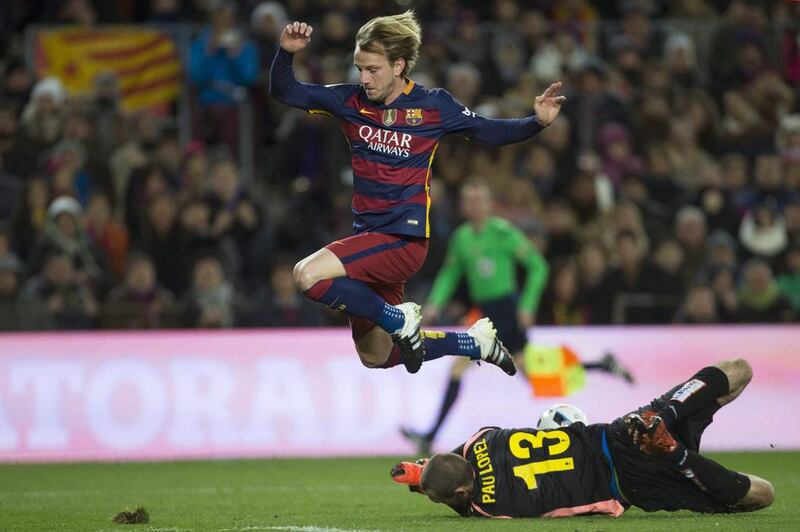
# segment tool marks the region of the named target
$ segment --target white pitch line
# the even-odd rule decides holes
[[[285,526],[252,526],[228,528],[220,529],[219,532],[248,532],[271,531],[298,532],[382,532],[379,530],[353,529],[344,529],[327,527],[309,526],[301,526],[287,525]]]
[[[174,527],[151,527],[147,528],[137,528],[138,531],[143,532],[191,532],[195,529],[180,528]],[[114,528],[112,529],[100,529],[94,532],[120,532],[120,528]]]
[[[366,489],[372,490],[381,489],[393,489],[393,485],[376,485],[367,486],[363,485],[302,486],[286,485],[258,486],[199,487],[149,488],[144,489],[134,488],[111,490],[46,490],[20,491],[0,491],[0,498],[80,496],[114,493],[127,493],[131,492],[165,494],[177,493],[196,494],[216,494],[257,493],[304,492],[347,492]]]

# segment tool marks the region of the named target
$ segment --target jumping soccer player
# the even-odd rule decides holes
[[[535,135],[556,118],[566,97],[558,95],[562,83],[555,83],[533,101],[535,115],[519,119],[490,119],[476,115],[442,89],[426,89],[407,78],[418,58],[422,31],[412,11],[403,14],[372,19],[357,31],[353,61],[360,74],[360,84],[319,85],[297,82],[292,69],[292,56],[309,44],[313,28],[304,22],[294,22],[285,27],[270,72],[270,92],[276,99],[291,106],[336,117],[352,148],[354,236],[333,242],[297,263],[294,270],[295,282],[306,296],[349,315],[353,338],[362,363],[368,367],[391,367],[402,362],[410,373],[418,371],[423,361],[450,354],[485,360],[513,375],[517,370],[488,318],[477,321],[466,333],[437,333],[426,336],[420,331],[421,313],[417,303],[402,303],[405,283],[424,264],[429,240],[429,181],[436,145],[445,134],[458,133],[475,140],[500,145],[523,141]]]
[[[540,297],[547,280],[549,268],[546,260],[520,230],[507,221],[492,215],[492,197],[488,183],[478,178],[470,178],[461,186],[461,211],[466,221],[456,229],[450,239],[444,265],[438,273],[423,312],[424,321],[429,322],[437,319],[442,309],[451,298],[463,276],[466,280],[470,299],[495,326],[499,336],[514,358],[517,367],[523,367],[523,350],[527,342],[527,331],[533,324]],[[433,441],[455,403],[461,389],[461,380],[471,361],[465,357],[453,361],[448,382],[436,420],[428,431],[422,433],[406,427],[401,429],[402,434],[416,445],[420,454],[428,454]],[[612,354],[607,354],[599,362],[583,363],[584,368],[605,371],[631,382],[633,378]],[[517,264],[523,265],[528,273],[521,294],[517,286]]]
[[[647,511],[684,509],[699,512],[740,512],[757,510],[769,506],[774,499],[774,489],[770,483],[758,477],[734,472],[699,454],[700,437],[719,409],[739,396],[751,379],[752,371],[747,361],[736,359],[705,368],[648,405],[609,424],[585,425],[578,423],[555,430],[483,428],[451,453],[436,454],[428,461],[398,464],[391,472],[395,480],[409,485],[410,489],[425,494],[434,502],[447,504],[463,516],[510,517],[552,517],[592,514],[621,515],[631,504]]]

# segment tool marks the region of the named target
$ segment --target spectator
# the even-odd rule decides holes
[[[782,216],[769,204],[763,204],[756,207],[745,215],[741,223],[739,234],[739,239],[743,246],[750,254],[759,256],[767,259],[771,259],[784,251],[788,245],[788,238],[785,224]]]
[[[17,203],[17,208],[12,223],[12,233],[15,237],[12,246],[17,252],[21,260],[27,263],[30,259],[33,245],[44,231],[47,218],[47,210],[50,200],[49,190],[45,181],[39,177],[32,177],[27,180],[20,194],[21,198]]]
[[[603,245],[597,241],[588,241],[581,247],[578,257],[579,285],[588,314],[588,323],[595,324],[611,324],[611,303],[613,295],[606,282],[608,271],[606,252]]]
[[[52,328],[52,323],[46,311],[39,301],[22,293],[20,286],[21,273],[23,268],[21,262],[11,253],[0,254],[0,331],[40,330]]]
[[[719,321],[726,323],[734,323],[738,320],[739,305],[736,284],[736,278],[735,269],[730,266],[721,266],[711,270],[709,280],[716,299]]]
[[[285,258],[279,258],[270,270],[268,284],[257,293],[251,311],[251,324],[260,327],[307,327],[324,325],[325,321],[317,305],[313,305],[310,301],[297,291],[293,278],[293,267],[296,260],[289,260]]]
[[[2,78],[2,87],[0,87],[0,93],[5,101],[12,108],[21,110],[28,101],[33,83],[34,77],[32,72],[26,68],[23,58],[11,56],[6,62]]]
[[[755,185],[745,199],[743,203],[745,208],[753,208],[761,204],[770,203],[781,210],[786,204],[800,200],[800,192],[787,188],[783,173],[782,161],[779,156],[769,153],[760,155],[756,158],[754,171]]]
[[[654,254],[654,264],[658,271],[656,278],[658,279],[659,287],[657,291],[663,294],[663,302],[661,307],[669,310],[674,309],[679,301],[671,299],[681,296],[685,290],[686,280],[684,277],[684,254],[683,250],[676,240],[670,238],[662,241],[657,247]]]
[[[705,214],[709,226],[731,234],[735,234],[739,225],[739,218],[734,207],[729,201],[729,197],[719,185],[703,187],[699,193],[699,206]]]
[[[616,245],[618,265],[611,269],[605,282],[606,289],[617,298],[624,294],[661,294],[664,288],[660,281],[659,271],[646,257],[646,244],[637,238],[635,232],[628,230],[618,232],[616,239]],[[625,323],[648,323],[657,321],[653,314],[643,311],[632,315],[625,314]]]
[[[198,257],[218,252],[220,245],[217,239],[212,235],[211,224],[211,210],[207,201],[203,199],[195,199],[189,201],[184,205],[179,214],[179,221],[185,256],[193,260]]]
[[[172,191],[165,173],[160,167],[153,165],[148,165],[134,171],[131,176],[125,196],[125,204],[124,209],[126,225],[132,241],[139,243],[143,241],[148,210],[155,198],[162,195],[171,195]]]
[[[722,100],[723,115],[721,120],[720,139],[721,148],[727,151],[737,151],[752,156],[764,150],[772,131],[769,125],[762,118],[758,110],[748,98],[744,91],[731,90],[724,93]]]
[[[738,247],[735,239],[729,234],[721,229],[717,229],[707,238],[706,245],[706,255],[705,266],[712,269],[723,267],[732,268],[736,268],[738,263]]]
[[[86,207],[92,187],[92,181],[85,166],[87,151],[81,143],[71,140],[61,140],[50,150],[46,165],[46,169],[50,176],[50,188],[53,196],[71,196],[78,200],[81,206]]]
[[[0,99],[0,170],[18,177],[27,176],[34,171],[36,158],[38,154],[33,146],[25,138],[19,125],[16,107],[10,102]]]
[[[91,292],[81,280],[70,255],[58,249],[53,249],[45,256],[41,273],[29,279],[24,288],[25,296],[35,299],[37,303],[45,306],[48,317],[53,321],[56,328],[63,329],[86,329],[92,327],[97,311],[97,303]]]
[[[574,71],[581,67],[589,59],[589,55],[570,32],[558,32],[550,38],[544,41],[541,46],[535,49],[531,57],[529,67],[539,80],[544,84],[554,82],[563,78],[566,72]]]
[[[446,86],[453,96],[455,98],[468,108],[477,106],[480,94],[482,76],[480,72],[474,64],[464,62],[460,62],[452,65],[448,68]]]
[[[207,193],[208,183],[208,175],[209,163],[207,150],[205,144],[201,141],[192,141],[187,144],[184,150],[181,161],[181,167],[179,179],[179,198],[183,201],[205,197]]]
[[[239,134],[238,103],[245,98],[248,88],[255,83],[259,67],[259,61],[255,46],[236,27],[237,4],[229,0],[222,0],[215,5],[210,14],[210,24],[192,44],[189,59],[189,76],[197,92],[198,111],[195,120],[203,140],[224,143],[232,155],[238,154]]]
[[[595,58],[590,58],[578,69],[576,85],[563,106],[562,113],[570,122],[573,126],[573,144],[581,149],[589,149],[594,146],[597,133],[602,125],[609,122],[618,122],[627,126],[631,125],[631,119],[627,110],[617,97],[609,92],[605,86],[607,67],[602,61]]]
[[[788,239],[793,246],[800,246],[800,202],[793,202],[785,206],[783,210],[783,215],[786,227]]]
[[[684,89],[690,89],[698,86],[700,81],[697,67],[697,63],[695,43],[690,36],[682,33],[673,33],[667,37],[664,46],[664,62],[672,81],[678,86]]]
[[[230,237],[238,249],[240,257],[245,253],[248,242],[258,228],[260,217],[254,202],[242,183],[237,166],[233,160],[225,159],[217,162],[212,166],[210,174],[210,194],[208,198],[208,202],[211,209],[211,236],[215,238]]]
[[[739,304],[738,321],[748,323],[762,323],[791,322],[793,318],[792,308],[788,298],[781,293],[777,283],[774,279],[772,270],[769,265],[762,259],[755,258],[750,260],[744,265],[742,274],[743,280],[739,293]]]
[[[544,223],[546,228],[547,240],[545,255],[549,263],[553,263],[561,259],[565,259],[578,252],[578,240],[575,235],[576,224],[575,213],[565,202],[556,200],[550,203],[545,213]]]
[[[250,23],[258,51],[259,57],[266,61],[270,60],[276,53],[280,35],[289,21],[287,13],[282,4],[276,1],[266,1],[258,4],[251,14]]]
[[[177,187],[179,183],[179,177],[182,153],[180,148],[177,130],[171,127],[161,129],[154,150],[152,160],[155,165],[162,169],[169,184],[173,187]]]
[[[92,246],[83,225],[82,210],[76,199],[66,196],[60,196],[53,200],[47,211],[47,220],[44,233],[39,238],[33,250],[30,265],[30,273],[38,273],[43,266],[46,257],[56,252],[62,253],[68,256],[73,263],[74,269],[70,269],[69,274],[70,279],[73,275],[79,282],[91,282],[96,287],[100,286],[106,279],[104,268],[105,261],[100,252]]]
[[[102,193],[96,193],[91,198],[86,213],[86,231],[95,248],[104,252],[111,273],[115,281],[120,281],[124,274],[129,244],[128,234],[125,226],[112,217],[111,203],[109,197]]]
[[[709,154],[702,149],[698,142],[696,126],[688,116],[673,118],[671,124],[670,139],[666,146],[667,155],[672,171],[673,177],[683,189],[696,190],[703,184],[698,182],[697,177],[703,166],[709,164],[712,160]]]
[[[59,138],[62,132],[66,108],[65,104],[66,98],[66,92],[60,80],[55,77],[48,77],[39,81],[34,85],[31,95],[31,99],[22,112],[21,121],[26,135],[35,145],[38,150],[43,150],[53,145]]]
[[[634,154],[630,133],[624,125],[617,123],[609,122],[601,127],[598,137],[599,152],[603,161],[603,172],[611,181],[616,188],[620,187],[625,176],[632,174],[641,174],[644,170],[644,166],[640,158]]]
[[[650,185],[645,179],[638,175],[627,175],[623,181],[619,199],[621,205],[626,205],[625,210],[629,213],[628,217],[632,220],[640,219],[638,223],[632,229],[636,231],[642,231],[644,235],[655,241],[661,241],[669,234],[668,224],[671,213],[669,209],[661,203],[662,198],[658,198],[651,194]]]
[[[800,316],[800,246],[795,246],[787,251],[785,258],[785,270],[777,277],[777,283],[781,294],[788,298],[790,302],[795,316]]]
[[[152,258],[156,272],[156,278],[173,294],[182,294],[188,286],[187,269],[193,258],[186,254],[185,238],[177,222],[178,209],[175,199],[167,193],[162,193],[153,198],[148,206],[145,230],[140,245],[141,249]]]
[[[688,279],[695,279],[697,274],[705,264],[705,245],[708,229],[705,216],[699,208],[692,206],[684,206],[676,213],[673,233],[674,237],[683,249],[685,258],[684,277]]]
[[[632,315],[665,322],[681,319],[708,322],[702,311],[687,314],[707,285],[714,292],[717,322],[734,322],[751,311],[753,296],[740,303],[737,283],[742,258],[764,258],[776,272],[780,292],[795,303],[793,258],[800,243],[800,123],[796,77],[800,60],[793,17],[800,11],[784,2],[760,3],[752,0],[655,2],[651,0],[549,2],[442,0],[417,7],[428,36],[414,79],[423,86],[444,85],[474,111],[496,117],[523,116],[548,80],[562,80],[570,93],[561,117],[529,144],[496,151],[453,138],[439,144],[434,169],[430,271],[458,215],[446,208],[468,169],[490,175],[509,218],[532,234],[550,260],[577,268],[576,288],[565,265],[556,299],[555,273],[547,297],[559,301],[558,319],[550,309],[549,321],[612,322],[610,297],[623,268],[615,263],[617,252],[634,267],[649,263],[659,283],[643,292],[655,306]],[[15,29],[30,23],[181,22],[211,20],[184,59],[198,116],[191,116],[197,141],[182,146],[183,123],[170,107],[123,112],[120,82],[110,70],[96,73],[84,95],[70,87],[69,96],[58,78],[37,79],[16,55],[21,35],[6,32],[10,46],[0,51],[0,225],[10,221],[11,233],[0,230],[0,258],[5,238],[18,258],[0,278],[10,287],[0,303],[6,315],[30,297],[20,287],[27,273],[41,268],[43,259],[66,248],[75,259],[73,277],[88,278],[82,252],[84,241],[100,268],[118,283],[125,279],[125,246],[118,245],[127,231],[132,247],[151,253],[158,280],[183,301],[188,301],[189,268],[199,257],[216,256],[229,283],[238,290],[256,290],[276,251],[294,256],[352,231],[346,212],[351,201],[349,161],[337,123],[273,108],[262,79],[289,15],[314,22],[317,55],[295,57],[298,78],[328,84],[346,82],[352,74],[352,33],[357,24],[384,8],[376,1],[321,2],[136,0],[122,10],[114,2],[72,0],[48,7],[10,12]],[[224,142],[228,160],[238,152],[239,98],[251,93],[257,175],[240,178],[236,164],[211,164],[215,143]],[[64,195],[76,198],[86,215],[67,214],[63,229],[46,215],[52,198]],[[617,235],[633,231],[637,243],[652,242],[652,262],[617,244]],[[255,299],[265,308],[278,303],[269,285]],[[420,290],[432,280],[423,270],[408,290]],[[289,291],[278,314],[293,322]],[[249,24],[236,28],[235,6],[249,16]],[[102,295],[109,285],[95,281],[88,286]],[[325,222],[310,227],[309,216]],[[691,17],[688,22],[661,16]]]
[[[146,16],[148,22],[159,24],[172,24],[189,21],[193,21],[197,19],[196,12],[196,8],[199,2],[187,2],[179,0],[150,0]]]
[[[702,285],[697,285],[690,288],[686,295],[684,302],[678,314],[675,319],[676,322],[686,324],[709,324],[718,322],[717,305],[714,293],[708,286]]]
[[[133,254],[128,261],[124,283],[111,291],[106,299],[101,315],[101,326],[105,328],[122,329],[150,329],[167,327],[176,325],[173,299],[170,293],[158,284],[155,270],[152,260],[144,254]]]
[[[143,111],[132,116],[127,125],[129,131],[127,140],[121,145],[115,149],[109,162],[111,173],[111,182],[114,194],[115,211],[121,216],[127,216],[129,191],[133,188],[131,182],[138,172],[142,172],[145,167],[151,162],[153,150],[157,142],[160,129],[159,120],[153,112]]]
[[[195,263],[192,272],[192,285],[185,299],[185,322],[189,327],[210,328],[228,328],[234,326],[237,321],[237,312],[241,305],[233,286],[226,278],[220,260],[213,256],[200,257]]]
[[[542,301],[537,316],[537,322],[546,325],[582,325],[590,323],[587,309],[581,300],[580,288],[578,280],[578,269],[573,260],[567,260],[559,264],[557,264],[551,277],[552,281],[543,295]]]

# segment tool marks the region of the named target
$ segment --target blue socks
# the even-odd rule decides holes
[[[394,306],[387,304],[389,303],[383,302],[383,308],[379,317],[374,320],[380,327],[391,334],[402,328],[405,322],[405,317],[402,311]]]
[[[439,332],[433,331],[423,331],[423,342],[425,349],[425,361],[433,360],[447,355],[466,356],[473,360],[480,360],[480,348],[474,338],[466,333]]]
[[[321,302],[330,308],[351,315],[368,319],[374,322],[384,330],[391,334],[402,328],[405,322],[405,317],[401,310],[387,303],[363,282],[343,277],[318,282],[305,292],[306,296],[315,301]],[[474,360],[480,359],[480,348],[473,337],[465,333],[423,331],[423,341],[425,349],[425,360],[433,360],[447,355],[466,356]]]
[[[321,281],[305,292],[306,296],[315,301],[321,302],[330,308],[351,315],[368,319],[373,321],[390,334],[403,327],[405,320],[402,311],[387,303],[363,282],[343,277]]]

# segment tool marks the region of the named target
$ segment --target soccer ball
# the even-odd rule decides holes
[[[573,405],[567,404],[557,404],[544,411],[539,420],[537,426],[540,429],[555,429],[568,426],[579,422],[588,425],[588,419],[585,413],[579,408]]]

